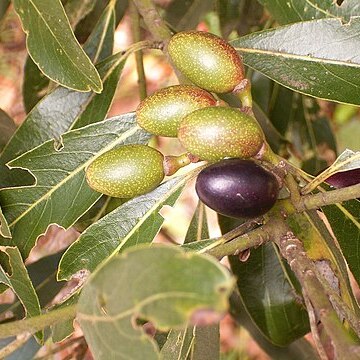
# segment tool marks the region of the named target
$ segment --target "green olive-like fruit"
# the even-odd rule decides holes
[[[136,112],[137,123],[145,130],[155,135],[170,137],[176,137],[178,132],[179,125],[184,116],[193,111],[203,107],[211,106],[216,104],[216,100],[211,94],[204,90],[194,86],[186,85],[175,85],[160,90],[143,100],[139,105]]]
[[[95,159],[86,169],[86,178],[90,187],[99,192],[113,197],[126,198],[131,198],[149,192],[158,186],[164,178],[163,161],[164,157],[160,152],[155,149],[145,145],[134,144],[132,145],[124,145],[104,153]]]
[[[191,113],[184,118],[180,125],[178,136],[181,143],[187,151],[203,160],[219,160],[227,157],[231,157],[245,159],[255,156],[259,151],[264,143],[264,134],[256,119],[242,112],[238,109],[226,107],[210,107],[197,110]]]
[[[185,31],[175,34],[169,41],[167,50],[174,65],[194,84],[208,91],[219,93],[225,93],[233,91],[238,84],[244,79],[244,70],[242,60],[234,48],[223,39],[210,33],[198,31]]]

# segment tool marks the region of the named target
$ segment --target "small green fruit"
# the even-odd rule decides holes
[[[161,89],[142,101],[136,110],[137,122],[142,128],[151,133],[157,135],[171,137],[176,137],[178,132],[178,128],[181,121],[187,114],[200,108],[215,105],[216,101],[214,97],[206,91],[195,86],[183,85],[177,85]]]
[[[164,157],[160,152],[155,149],[145,145],[137,145],[125,145],[109,151],[101,155],[92,162],[86,169],[86,178],[90,187],[99,192],[113,197],[126,198],[131,198],[149,192],[158,186],[164,178],[163,161]]]
[[[175,34],[169,41],[167,50],[174,65],[192,82],[196,85],[209,91],[220,93],[225,93],[233,91],[244,79],[244,70],[242,61],[235,49],[223,39],[207,32],[193,31],[185,31]]]
[[[178,136],[181,143],[187,151],[203,160],[219,160],[228,157],[246,159],[256,155],[261,148],[264,142],[264,135],[255,118],[249,116],[237,109],[226,107],[210,107],[197,110],[186,116],[181,123]]]

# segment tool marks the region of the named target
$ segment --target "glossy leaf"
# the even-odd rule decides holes
[[[115,27],[114,26],[114,7],[112,3],[112,6],[109,5],[104,11],[100,19],[93,28],[89,37],[83,47],[85,52],[94,63],[96,63],[104,59],[112,54]],[[50,81],[39,69],[30,57],[28,57],[25,64],[23,88],[23,96],[26,112],[28,112],[51,90],[49,85]],[[106,89],[106,85],[104,84],[104,92]]]
[[[243,304],[239,294],[235,291],[230,298],[230,310],[231,314],[237,322],[249,332],[251,336],[264,351],[269,355],[271,359],[282,360],[312,360],[317,359],[316,351],[310,343],[304,338],[299,339],[286,346],[277,346],[270,342],[254,323],[252,319]]]
[[[85,269],[91,272],[101,263],[109,257],[129,247],[143,243],[150,243],[158,232],[163,223],[164,218],[158,213],[164,205],[172,206],[179,196],[185,184],[193,174],[191,173],[186,176],[177,177],[164,183],[150,193],[140,196],[128,201],[86,229],[76,242],[71,245],[65,253],[60,263],[58,276],[59,280],[68,280],[77,272]]]
[[[253,320],[269,340],[279,346],[284,346],[305,335],[310,330],[305,306],[301,302],[301,298],[297,293],[296,285],[291,278],[290,271],[281,259],[277,249],[271,242],[251,251],[250,258],[245,262],[241,262],[238,257],[232,256],[230,259],[231,268],[238,279],[237,283],[240,294],[246,308]]]
[[[23,178],[17,175],[18,172],[11,171],[4,165],[10,160],[39,145],[46,141],[54,138],[57,139],[70,128],[97,122],[104,119],[111,104],[124,63],[126,59],[121,54],[117,54],[110,57],[98,64],[98,68],[104,81],[104,90],[101,94],[74,92],[74,91],[59,87],[42,99],[30,113],[11,139],[0,156],[0,184],[3,186],[16,186]]]
[[[279,23],[283,24],[323,18],[328,18],[341,17],[345,20],[352,16],[360,16],[360,5],[357,0],[344,0],[340,7],[335,1],[331,0],[259,0],[260,3],[263,4],[270,13]]]
[[[70,24],[73,29],[79,22],[82,19],[91,12],[94,6],[94,1],[92,0],[68,0],[65,4],[64,9]]]
[[[189,243],[200,240],[209,238],[209,232],[207,224],[207,219],[204,204],[199,201],[194,213],[186,234],[184,244]]]
[[[15,131],[16,130],[16,126],[13,120],[6,113],[6,112],[1,109],[0,110],[0,153],[8,142]]]
[[[22,303],[26,313],[26,317],[33,317],[41,314],[40,304],[34,288],[24,264],[19,250],[15,247],[7,247],[1,246],[0,249],[2,253],[7,255],[9,263],[7,270],[2,265],[0,268],[0,282],[3,283],[12,289]],[[41,341],[43,338],[43,333],[38,333],[37,337]]]
[[[347,149],[339,156],[332,165],[320,174],[304,187],[302,192],[305,194],[310,192],[313,190],[330,176],[338,172],[342,172],[360,168],[360,152],[355,152],[351,150]]]
[[[96,69],[78,43],[71,29],[60,0],[54,0],[50,8],[46,2],[39,0],[26,1],[24,0],[14,0],[15,9],[21,19],[23,28],[27,35],[27,48],[30,55],[34,61],[45,75],[55,82],[71,89],[79,91],[89,91],[102,92],[102,83],[99,75]]]
[[[11,232],[6,219],[2,211],[0,206],[0,236],[4,237],[5,238],[11,238]]]
[[[76,27],[75,32],[76,37],[82,44],[87,40],[92,28],[98,21],[104,12],[107,5],[112,6],[111,1],[107,0],[93,0],[94,4],[93,10],[83,19],[79,23]],[[116,27],[122,19],[128,7],[128,0],[115,1],[115,12],[116,16],[115,27]]]
[[[18,246],[22,255],[26,258],[35,244],[38,237],[45,232],[49,225],[55,223],[65,228],[71,226],[102,195],[90,189],[85,180],[85,168],[95,157],[116,146],[129,143],[147,143],[149,136],[136,126],[133,114],[125,114],[64,134],[59,141],[51,140],[24,154],[9,163],[10,167],[19,167],[29,170],[36,179],[36,185],[30,186],[4,189],[0,191],[0,201],[6,218],[13,236],[11,241],[4,242],[9,244]]]
[[[242,56],[245,64],[277,82],[293,90],[315,97],[358,105],[360,104],[360,49],[360,42],[357,36],[360,29],[360,17],[356,17],[344,26],[339,19],[324,19],[292,24],[274,29],[257,32],[230,42]]]
[[[226,269],[211,258],[195,254],[184,254],[179,248],[163,246],[135,248],[113,258],[90,278],[84,287],[79,301],[77,317],[86,339],[95,358],[104,359],[124,357],[134,359],[159,359],[159,352],[156,344],[150,337],[146,337],[142,329],[134,324],[135,319],[150,320],[155,327],[162,330],[186,325],[187,321],[200,315],[202,310],[223,313],[227,307],[227,297],[233,287],[233,281]],[[123,290],[126,286],[128,290],[126,296]],[[131,283],[131,288],[127,287]]]
[[[360,285],[360,251],[358,245],[360,241],[360,200],[352,200],[344,203],[328,206],[322,208],[327,218],[339,244],[342,252],[350,269],[356,280]]]

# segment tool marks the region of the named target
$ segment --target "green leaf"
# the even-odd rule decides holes
[[[9,263],[6,271],[2,265],[0,268],[0,282],[5,284],[11,288],[20,300],[26,312],[26,317],[31,317],[40,315],[41,311],[38,298],[34,288],[24,264],[19,250],[15,247],[9,247],[1,246],[0,248],[1,252],[7,255]],[[43,334],[39,333],[37,336],[40,341],[43,339]]]
[[[324,19],[292,24],[274,29],[257,32],[230,42],[242,56],[245,64],[277,82],[293,90],[319,98],[358,105],[360,104],[360,41],[357,35],[360,28],[360,17],[356,17],[344,26],[339,19]],[[321,38],[321,46],[318,45]]]
[[[8,116],[6,112],[1,109],[0,110],[0,153],[8,142],[15,131],[16,130],[16,126],[14,122],[11,117]]]
[[[352,16],[356,16],[360,15],[360,3],[356,0],[346,0],[339,6],[336,1],[330,0],[273,0],[259,0],[260,3],[263,4],[270,13],[279,23],[283,24],[323,18],[328,18],[341,17],[345,20]]]
[[[81,125],[85,125],[103,120],[105,117],[111,104],[117,85],[119,77],[123,68],[126,58],[120,54],[115,54],[98,64],[98,68],[104,81],[104,89],[102,94],[86,93],[76,92],[60,87],[57,88],[41,100],[30,113],[11,139],[0,156],[0,184],[3,186],[16,186],[19,182],[18,172],[10,171],[5,165],[8,161],[41,144],[46,141],[54,138],[58,138],[72,127],[76,128]],[[27,173],[27,181],[20,184],[32,183]]]
[[[219,325],[217,324],[207,326],[195,326],[195,337],[194,341],[193,350],[190,359],[193,360],[219,360],[220,348],[220,340]]]
[[[71,27],[74,28],[79,22],[81,20],[93,10],[94,5],[94,1],[92,0],[68,0],[65,5],[64,8],[67,17]]]
[[[0,236],[4,237],[5,238],[11,238],[11,232],[6,219],[4,215],[3,214],[1,207],[0,208]]]
[[[110,6],[105,9],[101,17],[93,29],[83,48],[85,52],[94,63],[96,63],[104,59],[112,54],[114,33],[115,29],[114,22],[114,11],[113,6]],[[25,66],[23,89],[23,95],[25,107],[27,113],[50,91],[49,86],[50,81],[39,69],[30,57],[28,57]],[[103,91],[106,91],[107,86],[103,83],[104,87]]]
[[[16,11],[21,19],[23,28],[27,35],[26,43],[29,54],[42,72],[53,81],[71,89],[79,91],[89,91],[102,92],[102,83],[99,74],[77,41],[72,31],[60,0],[54,0],[49,8],[47,3],[40,0],[14,0],[14,6]]]
[[[360,238],[360,200],[352,200],[343,203],[324,207],[322,209],[326,216],[329,222],[339,244],[342,252],[350,269],[356,280],[360,285],[360,251],[359,246]]]
[[[151,247],[135,248],[113,258],[93,275],[86,284],[82,292],[78,306],[78,320],[94,357],[98,359],[120,358],[143,359],[159,359],[159,352],[156,344],[151,338],[146,336],[141,328],[135,325],[137,319],[150,320],[156,328],[162,330],[186,325],[187,321],[201,316],[202,311],[214,311],[221,314],[227,309],[227,299],[233,287],[233,281],[226,269],[209,257],[193,254],[184,253],[178,248],[166,246],[153,246]],[[125,286],[128,290],[125,295],[124,290]],[[127,287],[130,282],[131,288]]]
[[[64,282],[61,283],[56,281],[56,272],[58,263],[62,254],[61,252],[45,257],[27,266],[26,267],[28,274],[37,294],[40,304],[42,308],[49,304],[65,284]],[[11,312],[17,320],[25,315],[20,301],[16,300],[11,304],[4,304],[0,305],[0,312]]]
[[[292,278],[291,271],[285,264],[280,257],[278,250],[274,244],[268,243],[256,249],[252,249],[249,259],[245,262],[241,262],[238,257],[234,256],[229,258],[232,270],[237,277],[237,284],[243,302],[249,314],[258,327],[270,341],[279,346],[284,346],[305,335],[309,330],[308,316],[304,306],[301,302],[301,296],[297,294],[297,290]]]
[[[86,41],[95,23],[97,23],[103,13],[105,8],[108,3],[109,7],[111,5],[111,1],[107,0],[94,0],[94,7],[92,11],[77,25],[75,30],[75,34],[77,38],[82,44]],[[116,17],[115,26],[116,28],[123,17],[128,7],[128,0],[122,0],[120,1],[116,1],[115,6],[115,11]]]
[[[207,219],[204,204],[199,201],[194,213],[187,232],[186,234],[184,244],[189,243],[200,240],[209,238],[209,232],[207,224]]]
[[[355,152],[351,150],[347,149],[334,161],[332,165],[320,174],[304,187],[302,191],[303,194],[307,194],[313,190],[329,177],[334,174],[338,172],[342,172],[360,168],[360,152]]]
[[[97,201],[101,195],[88,187],[85,178],[85,168],[95,157],[119,145],[130,143],[147,143],[149,136],[135,125],[135,114],[125,114],[66,133],[57,141],[50,140],[10,162],[8,166],[28,169],[36,179],[36,185],[5,189],[0,190],[0,201],[6,218],[13,236],[11,242],[7,241],[5,243],[18,246],[22,255],[26,258],[35,244],[38,237],[45,232],[49,225],[55,223],[65,228],[69,227]]]
[[[187,360],[193,345],[194,339],[194,327],[190,326],[180,330],[171,330],[168,335],[167,339],[160,352],[162,359],[171,360]]]
[[[170,3],[167,9],[165,19],[168,22],[177,30],[175,31],[181,31],[195,28],[206,13],[213,9],[214,5],[214,0],[192,0],[188,1],[180,0],[175,0]]]
[[[284,347],[280,347],[275,345],[268,340],[254,323],[243,304],[240,297],[236,291],[235,291],[230,298],[230,311],[234,319],[250,333],[252,337],[265,352],[269,355],[271,359],[282,360],[312,360],[317,359],[314,347],[304,338],[301,338]]]
[[[77,272],[85,269],[91,272],[102,262],[109,257],[129,247],[143,243],[150,243],[158,232],[163,223],[164,218],[158,213],[164,205],[172,206],[180,195],[183,188],[186,183],[194,174],[193,172],[188,175],[177,177],[164,183],[150,193],[140,196],[128,201],[86,229],[82,235],[68,249],[61,260],[59,267],[58,280],[68,280]]]
[[[206,248],[210,247],[214,244],[219,244],[219,238],[214,238],[212,239],[207,239],[186,243],[183,245],[181,245],[181,248],[185,251],[203,252]]]

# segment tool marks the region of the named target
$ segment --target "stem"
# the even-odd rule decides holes
[[[135,53],[136,65],[138,77],[139,91],[140,100],[147,98],[146,80],[143,61],[143,53],[140,49],[139,51]],[[131,22],[133,37],[134,42],[138,42],[141,41],[140,22],[140,17],[137,9],[133,2],[134,1],[130,1],[129,7],[130,11]]]
[[[322,284],[325,280],[318,274],[314,264],[306,255],[306,253],[300,240],[299,241],[283,221],[273,232],[278,232],[279,236],[273,237],[280,249],[282,255],[288,262],[291,268],[295,273],[302,286],[304,297],[308,297],[311,304],[314,309],[317,316],[323,325],[326,333],[331,337],[337,359],[351,359],[359,355],[360,347],[358,343],[345,329],[332,305]],[[319,280],[321,277],[322,281]]]
[[[166,24],[160,16],[156,8],[151,0],[133,0],[133,1],[142,17],[148,29],[156,40],[166,42],[169,40],[172,34]]]
[[[34,317],[12,322],[0,325],[0,338],[6,338],[11,336],[15,336],[23,332],[27,332],[34,333],[47,327],[68,319],[74,318],[76,314],[76,305],[72,305],[67,307],[56,310],[50,311],[48,313]]]
[[[254,228],[254,222],[247,224],[247,230],[243,229],[244,233],[234,238],[230,241],[224,243],[225,236],[226,236],[230,233],[219,239],[223,241],[219,245],[215,243],[216,246],[212,248],[204,249],[206,253],[213,256],[217,258],[221,258],[225,256],[237,254],[250,248],[259,246],[266,242],[270,241],[272,238],[272,229],[277,227],[277,224],[280,220],[276,217],[269,220],[266,224],[253,230],[249,232],[245,233],[248,229],[251,224]],[[237,228],[233,230],[237,230]]]
[[[317,209],[323,206],[330,205],[358,198],[360,197],[360,184],[356,184],[351,186],[326,192],[303,196],[298,204],[294,204],[298,211],[302,211],[314,209]]]

